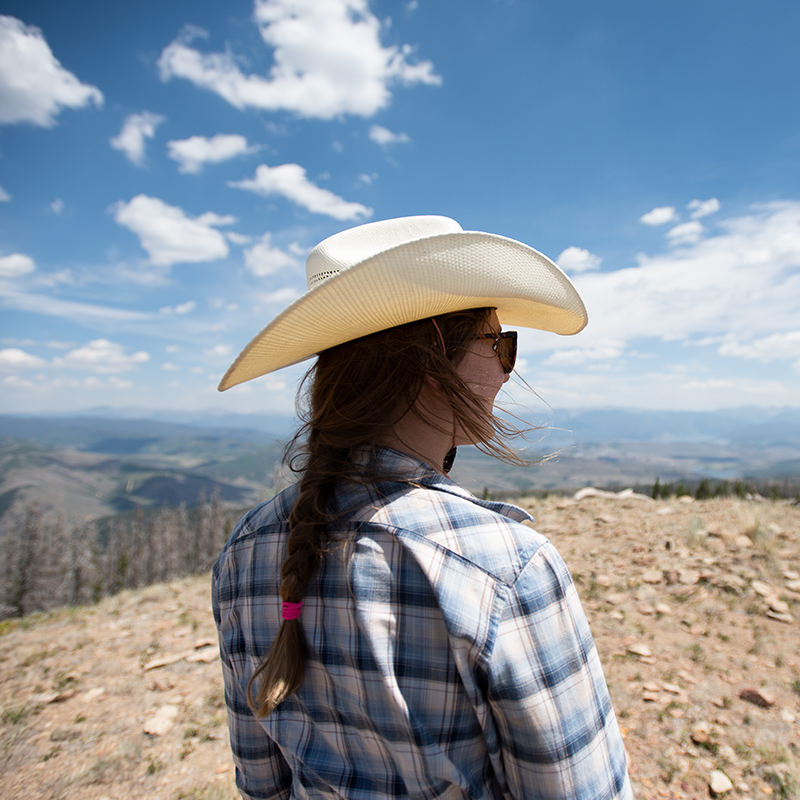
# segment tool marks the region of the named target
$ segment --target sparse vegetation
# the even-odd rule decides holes
[[[26,510],[22,525],[1,544],[8,567],[0,578],[0,617],[20,617],[56,607],[96,602],[103,596],[115,594],[124,589],[140,587],[182,576],[208,571],[240,513],[225,511],[218,495],[194,508],[162,508],[147,512],[140,508],[136,512],[101,520],[69,530],[45,515],[36,503]],[[185,612],[185,624],[196,627],[196,622]]]
[[[796,645],[796,624],[767,617],[770,602],[780,597],[795,620],[800,612],[800,593],[790,588],[800,570],[800,509],[791,504],[716,498],[705,501],[588,499],[579,502],[555,496],[530,502],[539,529],[554,541],[573,573],[596,639],[627,746],[636,797],[706,797],[709,769],[723,769],[736,786],[748,784],[746,796],[788,798],[798,795],[797,755],[790,746],[800,707],[800,660]],[[3,798],[95,796],[127,800],[161,797],[172,800],[236,800],[218,661],[187,661],[188,654],[215,651],[206,574],[142,588],[125,588],[93,605],[59,609],[8,620],[2,627],[0,750],[4,773],[15,781]],[[172,728],[160,735],[144,734],[144,725],[166,705],[180,708]],[[772,707],[756,706],[739,695],[746,687],[776,699]],[[740,540],[758,524],[761,533],[748,545]],[[700,722],[705,735],[692,736]]]

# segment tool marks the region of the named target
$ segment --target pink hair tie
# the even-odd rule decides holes
[[[296,603],[285,601],[282,604],[281,616],[283,620],[294,620],[298,618],[302,610],[303,605],[302,601]]]

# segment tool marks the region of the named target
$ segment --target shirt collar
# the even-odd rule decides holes
[[[400,479],[416,483],[431,489],[448,493],[462,498],[519,522],[533,521],[533,517],[528,512],[513,504],[497,501],[482,500],[454,482],[447,476],[429,464],[410,455],[386,446],[377,446],[365,451],[356,458],[357,462],[375,470],[377,474],[396,476]]]

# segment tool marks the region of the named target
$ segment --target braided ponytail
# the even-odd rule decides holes
[[[388,476],[366,475],[354,455],[381,440],[407,412],[417,413],[433,426],[442,426],[442,420],[429,419],[415,405],[427,375],[434,377],[449,405],[456,423],[473,435],[482,450],[511,463],[526,463],[503,440],[523,432],[488,413],[482,401],[459,376],[455,368],[492,311],[488,308],[460,311],[440,317],[435,327],[429,318],[375,333],[322,352],[306,375],[301,386],[309,385],[308,406],[303,424],[287,448],[291,470],[302,473],[297,499],[289,517],[290,528],[286,558],[281,569],[281,597],[283,602],[300,604],[330,545],[329,524],[339,515],[336,506],[337,484],[345,480],[362,482]],[[247,685],[248,704],[257,716],[264,717],[302,685],[307,648],[300,619],[284,619],[270,649]],[[260,679],[258,694],[253,701],[250,688]]]

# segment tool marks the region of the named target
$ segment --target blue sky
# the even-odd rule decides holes
[[[523,240],[555,259],[573,279],[590,310],[587,330],[571,338],[531,331],[522,334],[520,372],[553,408],[607,406],[690,409],[800,405],[800,33],[800,6],[792,2],[582,2],[294,0],[62,3],[6,0],[0,31],[0,412],[71,411],[99,406],[247,411],[292,410],[298,366],[219,394],[215,385],[241,346],[305,288],[304,256],[317,241],[357,222],[425,212],[453,216],[466,229],[485,230]],[[530,402],[520,387],[509,383],[511,399]]]

